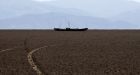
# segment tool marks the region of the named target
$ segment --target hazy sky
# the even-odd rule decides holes
[[[71,8],[71,9],[73,8],[78,9],[82,11],[86,12],[92,15],[92,16],[103,17],[111,17],[119,14],[124,12],[136,10],[134,9],[140,9],[140,0],[1,0],[0,5],[0,17],[3,18],[1,17],[6,17],[18,15],[32,13],[38,12],[36,13],[48,12],[49,6],[57,7],[62,8]]]
[[[140,2],[140,0],[131,0],[133,1]]]
[[[90,15],[92,18],[96,18],[96,19],[92,21],[97,21],[100,23],[104,23],[100,25],[104,25],[104,24],[109,22],[109,23],[113,21],[113,25],[114,23],[119,24],[115,26],[126,24],[125,25],[127,26],[128,24],[132,25],[134,23],[135,23],[136,23],[136,19],[138,20],[137,23],[138,26],[139,24],[139,29],[140,27],[139,17],[140,7],[140,0],[1,0],[0,3],[0,20],[2,24],[0,25],[0,27],[4,26],[3,24],[6,23],[5,25],[7,24],[8,19],[9,20],[12,22],[8,24],[13,24],[11,23],[13,22],[12,20],[16,18],[20,18],[19,16],[23,17],[27,17],[28,18],[27,16],[32,15],[36,16],[37,15],[42,15],[42,12],[45,16],[47,14],[45,13],[55,12],[55,14],[60,13],[64,15],[64,14],[75,15],[82,17],[84,15],[85,17],[85,15],[89,17]],[[120,20],[120,18],[123,18],[127,20]],[[12,26],[16,27],[14,23]],[[40,22],[39,25],[43,23],[41,22]],[[134,21],[132,22],[130,24],[130,21]],[[32,24],[31,27],[34,27]],[[132,14],[131,16],[128,14]],[[38,21],[38,18],[34,18],[37,19]],[[137,14],[134,13],[137,12]],[[115,17],[118,16],[118,18]],[[60,16],[59,20],[61,18]],[[45,23],[47,22],[45,21],[44,21]],[[76,20],[75,24],[77,22]],[[21,21],[16,21],[19,22]],[[135,25],[134,26],[136,29]],[[19,23],[18,25],[20,25]],[[6,25],[8,26],[10,25]],[[105,25],[104,27],[106,27]],[[127,17],[129,18],[126,18]],[[12,19],[9,19],[10,18]]]
[[[32,1],[44,2],[53,1],[55,0],[34,0]],[[128,0],[131,1],[140,2],[140,0]]]

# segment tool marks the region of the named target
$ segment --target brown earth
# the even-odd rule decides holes
[[[12,30],[14,31],[6,30],[8,31],[1,30],[0,33],[0,50],[6,49],[14,47],[20,46],[24,47],[12,51],[4,52],[0,54],[0,73],[3,75],[35,75],[36,73],[32,68],[28,62],[27,57],[28,52],[32,51],[34,49],[45,46],[50,46],[47,48],[41,49],[34,53],[33,56],[35,62],[38,67],[44,74],[53,75],[140,75],[140,31],[138,30],[95,30],[83,32],[61,32],[42,30],[35,31],[35,30],[30,31],[26,31],[22,30],[20,31]],[[25,42],[26,40],[26,45],[29,51],[25,50]],[[51,46],[51,45],[55,45],[56,46]]]

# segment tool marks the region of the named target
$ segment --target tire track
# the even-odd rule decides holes
[[[38,68],[33,59],[32,54],[38,51],[43,48],[47,48],[49,46],[45,46],[35,49],[28,53],[27,57],[28,59],[29,64],[31,65],[34,71],[36,71],[37,75],[44,75],[42,71]]]
[[[19,47],[15,47],[13,48],[6,49],[4,50],[0,50],[0,53],[13,50],[14,49]]]
[[[57,45],[48,45],[50,46],[45,46],[38,48],[35,49],[29,52],[27,56],[29,64],[30,64],[33,69],[37,74],[38,75],[45,75],[39,68],[34,60],[32,56],[33,54],[34,53],[44,48],[47,48],[51,46],[51,47],[55,46],[59,46]]]

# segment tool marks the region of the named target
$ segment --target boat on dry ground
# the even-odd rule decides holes
[[[54,28],[55,31],[87,31],[89,29],[87,28]]]

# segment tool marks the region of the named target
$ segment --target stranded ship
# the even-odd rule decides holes
[[[55,31],[87,31],[89,29],[87,28],[54,28]]]
[[[71,28],[70,26],[70,22],[68,22],[68,26],[70,27],[64,28],[54,28],[54,31],[87,31],[89,29],[87,28]]]

